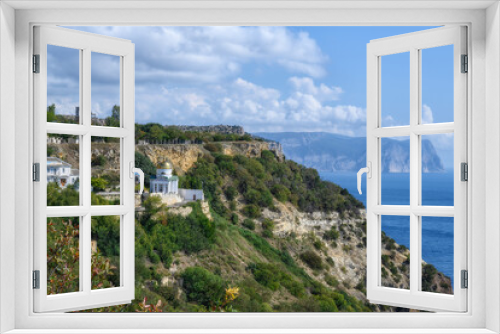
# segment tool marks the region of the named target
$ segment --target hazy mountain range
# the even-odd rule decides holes
[[[328,172],[339,171],[356,171],[366,166],[366,137],[350,137],[324,132],[285,132],[273,133],[261,132],[254,135],[281,143],[286,158],[315,169]],[[382,144],[382,172],[403,173],[409,172],[409,140],[397,140],[384,138]],[[444,167],[442,161],[430,140],[422,140],[422,172],[444,172]]]

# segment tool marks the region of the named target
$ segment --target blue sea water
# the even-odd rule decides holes
[[[424,261],[433,265],[440,271],[451,278],[453,283],[454,232],[453,225],[453,218],[445,217],[422,217],[422,257]],[[423,173],[422,178],[422,205],[454,206],[453,171],[447,170],[443,173]],[[409,205],[409,173],[383,173],[382,178],[382,205]],[[382,230],[399,244],[404,245],[409,248],[410,233],[409,228],[409,217],[391,216],[382,216]],[[356,173],[350,172],[320,172],[320,176],[324,180],[333,182],[348,190],[354,197],[366,204],[366,176],[363,176],[362,185],[362,195],[358,194]]]

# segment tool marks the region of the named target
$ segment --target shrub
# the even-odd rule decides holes
[[[273,234],[272,231],[268,230],[263,230],[262,232],[262,236],[266,238],[273,238]]]
[[[184,281],[183,285],[188,301],[192,301],[207,306],[211,306],[211,304],[216,304],[221,301],[225,294],[225,284],[220,276],[216,275],[205,269],[200,267],[190,267],[185,269],[185,270],[181,275]]]
[[[339,233],[336,228],[332,226],[330,230],[324,232],[323,238],[326,240],[334,240],[334,241],[338,240],[339,236]]]
[[[249,219],[245,219],[242,224],[242,225],[250,230],[255,230],[255,222],[253,220]]]
[[[217,143],[208,143],[204,145],[204,148],[210,152],[220,152],[222,151],[222,147],[221,144]]]
[[[339,281],[333,276],[332,275],[326,274],[324,278],[325,282],[330,286],[333,287],[337,287],[339,285]]]
[[[251,204],[246,206],[242,209],[242,213],[246,216],[250,218],[259,218],[261,215],[261,210],[258,206]]]
[[[238,194],[238,192],[236,188],[232,186],[230,186],[225,189],[225,195],[227,199],[227,200],[231,201],[235,199]]]
[[[105,179],[97,177],[92,177],[91,180],[91,186],[93,187],[94,191],[104,191],[108,183]]]
[[[235,225],[237,225],[239,221],[239,218],[237,214],[236,213],[232,213],[231,218],[231,222]]]
[[[301,254],[300,255],[301,260],[305,262],[311,269],[316,269],[318,270],[323,269],[323,266],[321,258],[313,251],[306,251]]]
[[[262,228],[265,230],[273,231],[275,226],[275,222],[267,218],[262,221]]]

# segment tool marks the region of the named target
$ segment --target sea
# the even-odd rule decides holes
[[[422,260],[433,265],[451,279],[453,284],[454,239],[453,218],[445,217],[422,217]],[[448,169],[443,172],[422,174],[422,205],[454,206],[453,170]],[[410,195],[409,188],[409,173],[383,173],[381,182],[382,186],[382,205],[409,205]],[[410,247],[410,229],[408,216],[382,216],[382,230],[399,244]],[[348,190],[352,195],[366,205],[366,175],[363,175],[362,186],[362,196],[357,192],[357,175],[353,172],[318,172],[323,180],[333,182]]]

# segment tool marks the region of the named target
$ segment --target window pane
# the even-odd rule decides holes
[[[454,250],[454,218],[450,217],[422,217],[422,291],[449,294],[453,294]]]
[[[410,266],[410,253],[409,249],[410,241],[410,216],[388,216],[381,216],[381,226],[382,230],[381,247],[381,285],[385,287],[390,287],[404,289],[409,289],[410,284],[409,280]]]
[[[410,89],[410,70],[409,65],[410,56],[408,51],[403,53],[383,56],[381,58],[381,123],[383,127],[400,126],[409,125]]]
[[[381,138],[381,181],[382,205],[410,205],[410,182],[409,178],[410,166],[410,156],[409,158],[410,148],[409,137],[400,137],[396,138]]]
[[[92,243],[92,289],[100,289],[120,286],[120,216],[94,216],[92,219],[91,229]]]
[[[80,136],[56,134],[47,134],[47,206],[78,206],[80,203],[80,197],[79,188],[80,180],[79,161],[80,157],[79,144]]]
[[[121,146],[119,138],[101,137],[92,137],[91,148],[92,155],[91,160],[92,171],[91,186],[92,192],[91,205],[120,205],[120,150]]]
[[[454,154],[454,135],[451,133],[449,134],[425,135],[421,137],[422,148],[421,152],[422,170],[422,205],[443,206],[454,206],[454,168],[453,164]]]
[[[80,105],[80,50],[57,46],[47,45],[47,122],[69,123],[80,124],[80,119],[79,115]]]
[[[120,57],[116,56],[92,52],[91,61],[91,111],[92,109],[91,121],[92,125],[105,126],[120,127]]]
[[[444,46],[421,50],[421,93],[422,99],[421,124],[448,122],[454,122],[454,71],[453,73],[454,59],[453,57],[454,49],[453,45]]]
[[[79,233],[79,225],[80,219],[77,217],[66,217],[62,218],[47,218],[47,295],[75,292],[79,291],[79,279],[80,265],[79,256],[80,252]]]

